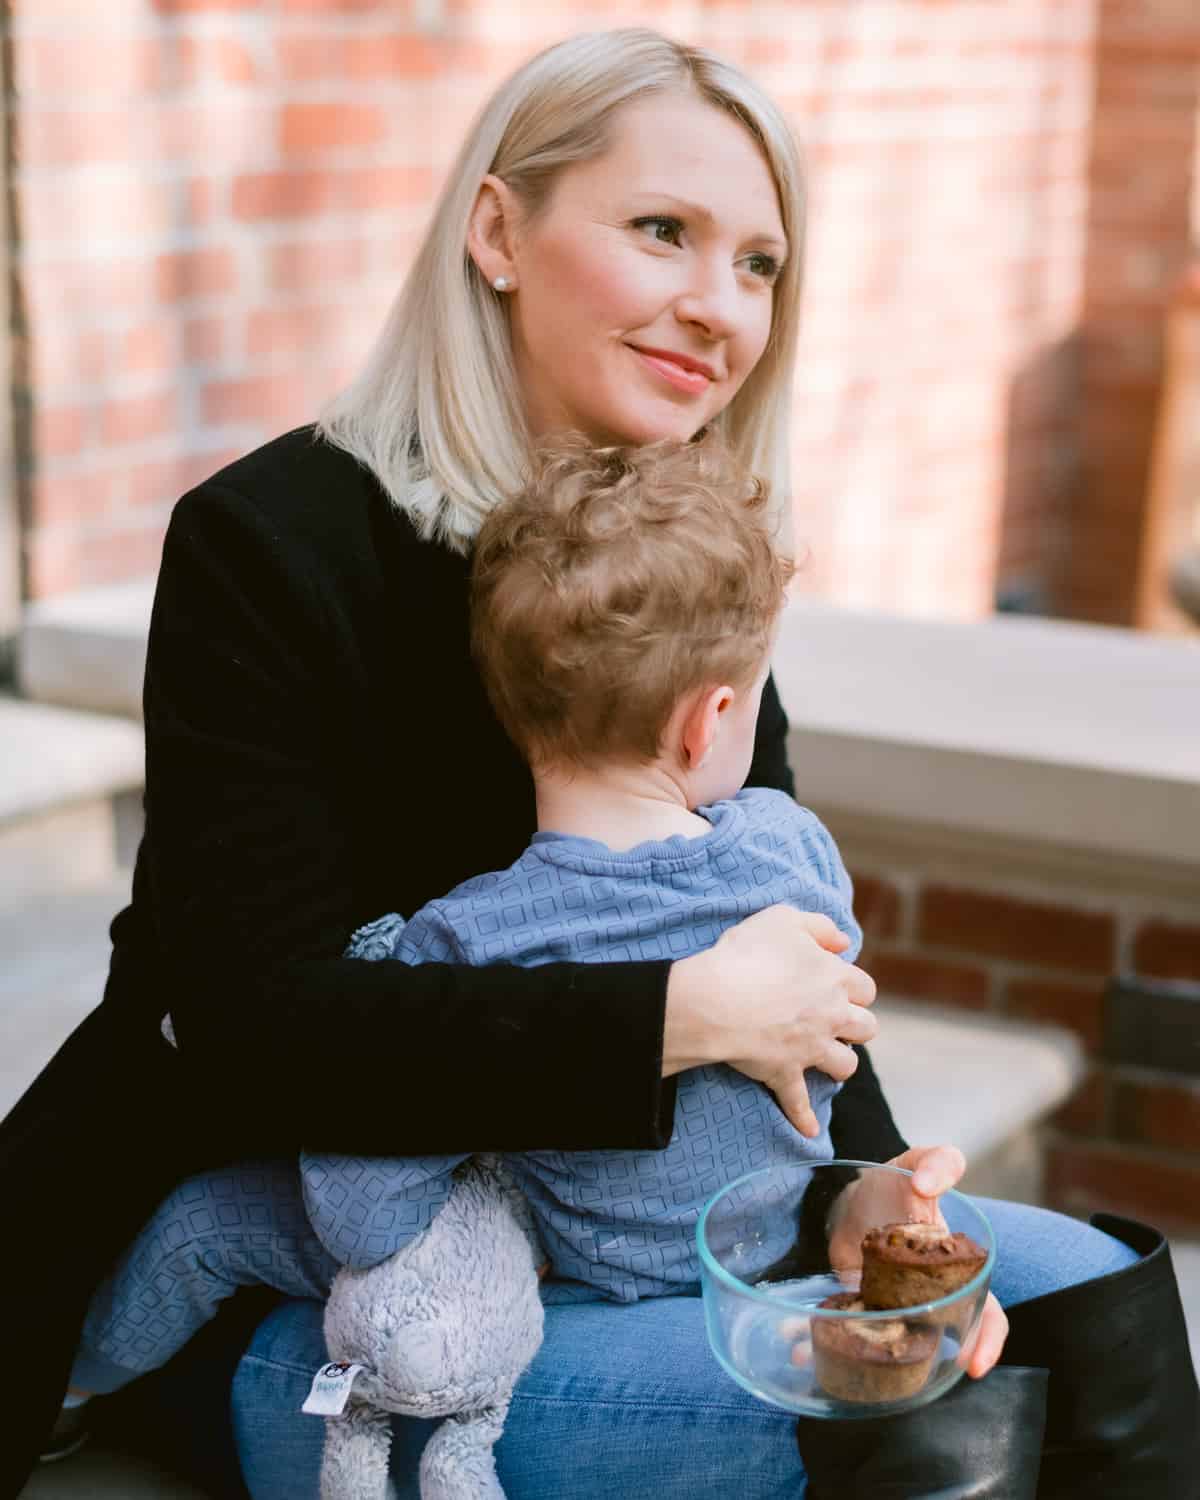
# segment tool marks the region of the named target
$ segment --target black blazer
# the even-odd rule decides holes
[[[316,1148],[371,1154],[487,1149],[662,1148],[670,1136],[676,1088],[660,1078],[667,963],[475,968],[364,963],[340,957],[355,927],[391,909],[408,913],[467,877],[512,863],[536,828],[531,776],[493,716],[468,652],[467,560],[417,537],[368,472],[305,427],[237,461],[177,503],[166,539],[150,634],[145,683],[146,821],[129,906],[113,921],[111,971],[101,1005],[84,1021],[0,1127],[0,1182],[6,1210],[0,1283],[8,1348],[21,1351],[22,1381],[6,1400],[0,1494],[15,1493],[59,1402],[90,1290],[162,1196],[185,1174],[232,1159]],[[866,1057],[834,1105],[833,1136],[839,1154],[881,1160],[904,1148]],[[772,683],[764,695],[750,782],[790,790],[784,713]],[[180,1045],[177,1053],[161,1038],[160,1020],[170,1011]]]

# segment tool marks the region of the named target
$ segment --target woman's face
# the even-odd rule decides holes
[[[510,306],[515,362],[530,429],[535,438],[554,430],[580,429],[598,443],[641,444],[668,438],[686,441],[728,404],[760,358],[770,336],[774,283],[788,251],[772,174],[751,135],[729,115],[687,95],[639,100],[617,116],[613,144],[603,157],[563,170],[541,215],[514,233],[510,273],[517,285]]]

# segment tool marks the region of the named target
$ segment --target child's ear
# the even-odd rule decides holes
[[[719,731],[721,717],[733,703],[735,696],[734,689],[727,684],[703,689],[696,694],[685,715],[682,728],[682,742],[688,769],[694,772],[707,758]]]

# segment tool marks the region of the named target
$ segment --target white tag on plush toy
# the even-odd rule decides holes
[[[311,1389],[301,1408],[304,1413],[326,1416],[336,1416],[343,1412],[355,1378],[365,1367],[360,1364],[331,1362],[323,1365],[314,1377]]]

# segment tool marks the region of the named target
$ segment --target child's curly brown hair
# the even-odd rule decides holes
[[[710,685],[750,686],[765,662],[794,565],[771,542],[766,489],[710,437],[690,443],[666,442],[638,449],[598,448],[572,436],[541,453],[533,480],[519,496],[496,507],[477,537],[472,568],[472,647],[495,711],[507,732],[532,764],[588,764],[608,760],[648,761],[657,755],[668,719],[686,694]]]

